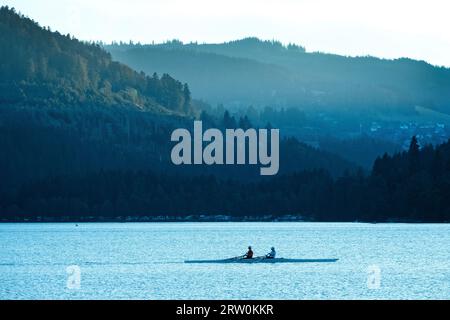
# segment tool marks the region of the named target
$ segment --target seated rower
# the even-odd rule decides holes
[[[248,252],[244,255],[244,259],[252,259],[253,257],[253,252],[251,246],[248,247]]]
[[[269,259],[274,259],[276,255],[276,252],[274,247],[272,247],[270,252],[267,255],[266,253],[266,258]]]

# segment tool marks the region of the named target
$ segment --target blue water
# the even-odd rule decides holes
[[[0,224],[0,299],[450,299],[450,225],[412,224],[304,223],[82,223],[77,226],[73,223]],[[184,259],[213,259],[234,256],[244,253],[250,243],[257,255],[266,253],[273,244],[279,256],[294,258],[340,258],[337,263],[262,264],[184,264]],[[72,286],[66,268],[72,265],[79,266],[79,286]]]

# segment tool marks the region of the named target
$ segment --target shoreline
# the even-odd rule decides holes
[[[43,216],[29,217],[10,217],[6,218],[0,217],[0,223],[135,223],[152,222],[156,223],[191,222],[290,222],[343,223],[364,223],[368,224],[389,223],[438,224],[443,224],[450,223],[450,221],[434,221],[412,220],[393,219],[374,221],[357,220],[353,221],[345,221],[341,220],[333,221],[326,221],[310,219],[305,218],[299,215],[291,215],[273,216],[269,215],[263,216],[242,216],[242,217],[226,215],[199,215],[177,216],[159,215],[161,216],[119,216],[115,217],[95,216],[74,217],[70,216],[52,217]]]

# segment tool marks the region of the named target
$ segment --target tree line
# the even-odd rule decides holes
[[[213,175],[202,175],[186,176],[146,171],[121,170],[96,172],[91,174],[71,175],[51,177],[27,183],[20,187],[16,195],[8,199],[3,198],[1,204],[2,219],[48,217],[59,218],[66,217],[75,220],[90,216],[94,217],[155,216],[161,215],[168,216],[207,215],[258,216],[268,215],[277,216],[288,214],[300,216],[306,220],[319,221],[406,221],[437,222],[450,221],[450,141],[437,147],[429,146],[419,147],[417,140],[414,136],[409,150],[390,156],[386,154],[375,161],[372,171],[367,176],[361,171],[344,175],[336,179],[324,170],[309,170],[253,181],[243,181],[219,178]]]

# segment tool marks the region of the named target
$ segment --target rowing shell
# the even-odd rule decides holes
[[[335,262],[339,259],[297,259],[277,258],[271,259],[263,258],[245,259],[239,258],[241,259],[231,258],[233,259],[210,260],[186,260],[185,263],[316,263]]]

